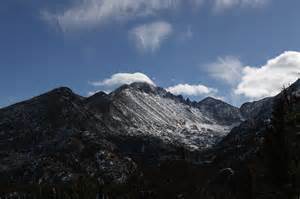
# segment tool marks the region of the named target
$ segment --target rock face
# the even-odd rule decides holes
[[[272,112],[273,102],[274,102],[274,98],[270,97],[258,101],[245,103],[241,106],[240,111],[244,118],[248,119],[252,118],[263,117],[267,118],[271,116]]]
[[[211,151],[206,155],[213,158],[212,164],[217,168],[202,190],[203,198],[208,198],[212,197],[219,198],[281,198],[295,198],[299,197],[300,189],[300,165],[298,161],[300,154],[300,140],[298,139],[300,119],[299,115],[300,111],[300,98],[297,94],[300,90],[300,82],[299,80],[273,98],[268,98],[251,104],[247,104],[243,108],[253,106],[249,110],[257,109],[260,114],[256,114],[251,118],[244,122],[239,126],[235,128]],[[271,107],[266,103],[273,103]],[[225,176],[224,169],[228,171]]]
[[[106,139],[107,130],[103,125],[85,106],[83,98],[75,94],[69,88],[59,88],[50,92],[27,101],[0,110],[0,166],[1,184],[17,183],[32,184],[41,184],[45,183],[50,184],[63,183],[75,181],[81,176],[88,175],[98,178],[102,182],[121,182],[125,180],[128,174],[134,171],[135,164],[127,157],[119,157],[115,152],[115,145]]]
[[[143,157],[153,156],[157,159],[162,158],[165,154],[176,153],[179,147],[195,149],[211,146],[219,139],[229,133],[232,124],[223,125],[210,114],[201,111],[196,107],[189,105],[182,97],[174,96],[163,89],[155,87],[145,83],[135,83],[130,85],[125,85],[108,95],[100,92],[88,98],[80,97],[67,88],[59,88],[27,101],[16,104],[0,110],[0,169],[2,183],[18,182],[37,183],[47,183],[70,182],[82,175],[97,177],[101,182],[124,182],[127,176],[134,171],[135,165],[126,155],[139,154],[147,154]]]
[[[192,102],[180,96],[175,96],[161,88],[144,83],[135,83],[123,86],[109,94],[101,92],[87,98],[76,95],[69,88],[59,88],[42,95],[0,110],[0,196],[38,198],[67,196],[73,198],[179,198],[226,198],[236,199],[243,198],[287,198],[283,195],[290,194],[293,198],[298,192],[300,176],[298,162],[300,142],[298,138],[299,130],[299,101],[300,79],[277,96],[242,105],[240,109],[214,98],[207,98],[199,102]]]
[[[211,97],[207,97],[201,101],[196,104],[196,105],[201,111],[210,115],[210,117],[214,118],[220,123],[229,125],[236,124],[234,123],[239,124],[243,119],[243,115],[240,110],[240,109],[224,102],[220,100],[215,99]]]
[[[241,121],[238,113],[237,108],[227,106],[217,107],[213,110],[205,109],[201,109],[196,106],[190,105],[181,97],[175,96],[161,88],[155,87],[146,83],[135,83],[123,86],[112,93],[108,96],[97,94],[86,100],[89,101],[104,102],[107,111],[103,111],[102,105],[95,103],[88,103],[89,109],[93,110],[98,117],[103,119],[107,127],[115,134],[134,136],[152,136],[163,140],[168,143],[175,143],[196,149],[212,146],[216,142],[229,133],[233,125]],[[224,113],[233,109],[233,113],[229,113],[234,119],[225,123],[221,121],[217,114],[214,114],[217,108]],[[237,116],[232,115],[237,114]]]

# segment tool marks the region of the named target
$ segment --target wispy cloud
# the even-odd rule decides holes
[[[243,65],[240,60],[236,57],[232,56],[228,56],[224,57],[219,57],[217,61],[206,65],[206,67],[210,75],[214,78],[219,79],[231,85],[236,85],[240,80],[242,75]]]
[[[150,24],[144,24],[134,28],[129,32],[130,36],[136,44],[137,48],[141,50],[142,51],[150,51],[152,52],[160,48],[162,42],[168,38],[172,33],[172,25],[166,22],[162,21],[157,21],[159,22],[148,23]]]
[[[210,88],[204,85],[199,84],[197,85],[183,84],[179,84],[174,86],[166,88],[166,90],[176,95],[194,96],[201,96],[210,94],[214,94],[217,93],[217,90],[213,88]]]
[[[290,51],[283,53],[277,57],[267,61],[266,65],[259,67],[254,67],[248,66],[243,69],[243,73],[241,81],[235,90],[235,93],[239,95],[243,95],[251,99],[258,99],[264,97],[272,96],[278,94],[284,86],[287,86],[297,80],[300,76],[300,52]]]
[[[45,10],[41,12],[43,19],[52,25],[58,25],[65,32],[76,30],[83,30],[104,25],[113,21],[125,21],[138,18],[150,16],[154,16],[163,11],[175,10],[183,5],[186,5],[193,9],[200,6],[205,3],[210,2],[209,0],[78,0],[73,2],[68,7],[61,11],[53,12]],[[256,7],[264,5],[269,0],[212,0],[215,10],[226,10],[235,7]]]
[[[100,26],[112,21],[124,21],[129,20],[133,18],[149,16],[154,15],[158,12],[164,10],[172,9],[177,7],[181,0],[80,0],[68,7],[62,12],[54,13],[46,11],[42,12],[43,17],[49,21],[56,21],[61,27],[64,31],[68,31],[90,27]]]
[[[254,8],[261,7],[265,5],[271,0],[214,0],[214,10],[218,12],[234,8],[235,7],[250,7]]]

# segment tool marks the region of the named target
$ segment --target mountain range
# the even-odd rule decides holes
[[[161,88],[145,83],[134,83],[122,86],[109,94],[99,92],[89,97],[81,97],[68,88],[62,87],[25,101],[0,109],[0,197],[41,198],[186,198],[285,198],[294,197],[299,193],[300,169],[298,162],[300,151],[299,131],[300,95],[300,79],[276,96],[243,104],[240,109],[220,100],[209,97],[197,102],[174,95]]]

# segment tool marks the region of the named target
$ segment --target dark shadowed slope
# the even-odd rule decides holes
[[[133,171],[135,164],[125,157],[120,157],[114,152],[116,147],[110,142],[105,139],[107,131],[103,125],[85,106],[83,98],[75,94],[68,88],[59,88],[50,92],[26,101],[0,110],[0,166],[1,184],[22,184],[26,185],[33,184],[51,184],[68,183],[73,181],[77,181],[80,176],[87,176],[98,178],[103,182],[112,182],[125,181],[127,175]]]
[[[262,107],[258,112],[265,111],[272,114],[268,115],[266,114],[259,114],[245,122],[235,129],[219,143],[208,157],[213,159],[211,165],[216,168],[215,174],[210,177],[207,184],[202,193],[204,198],[215,196],[215,198],[259,198],[263,199],[268,198],[276,198],[280,199],[287,198],[297,198],[300,190],[300,165],[298,160],[300,156],[300,152],[299,148],[300,144],[299,136],[300,114],[300,82],[299,80],[273,98],[266,99],[272,101],[273,105],[269,111],[266,106]],[[261,103],[266,103],[265,98]],[[254,104],[260,103],[256,101]]]
[[[212,98],[213,97],[207,97],[201,101],[196,104],[196,105],[201,111],[211,115],[210,116],[213,118],[215,118],[221,123],[227,124],[231,125],[235,123],[240,123],[241,120],[243,120],[243,116],[240,112],[239,108],[235,107],[220,100]]]

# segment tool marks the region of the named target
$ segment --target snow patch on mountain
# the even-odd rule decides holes
[[[208,114],[203,112],[199,109],[166,96],[164,92],[147,92],[128,86],[130,87],[123,88],[112,94],[112,102],[110,112],[110,116],[114,122],[123,123],[122,129],[118,129],[119,133],[135,136],[153,136],[158,137],[167,142],[182,144],[194,149],[209,147],[216,143],[221,138],[227,135],[234,125],[224,125],[220,124]],[[109,128],[115,129],[114,125]]]

